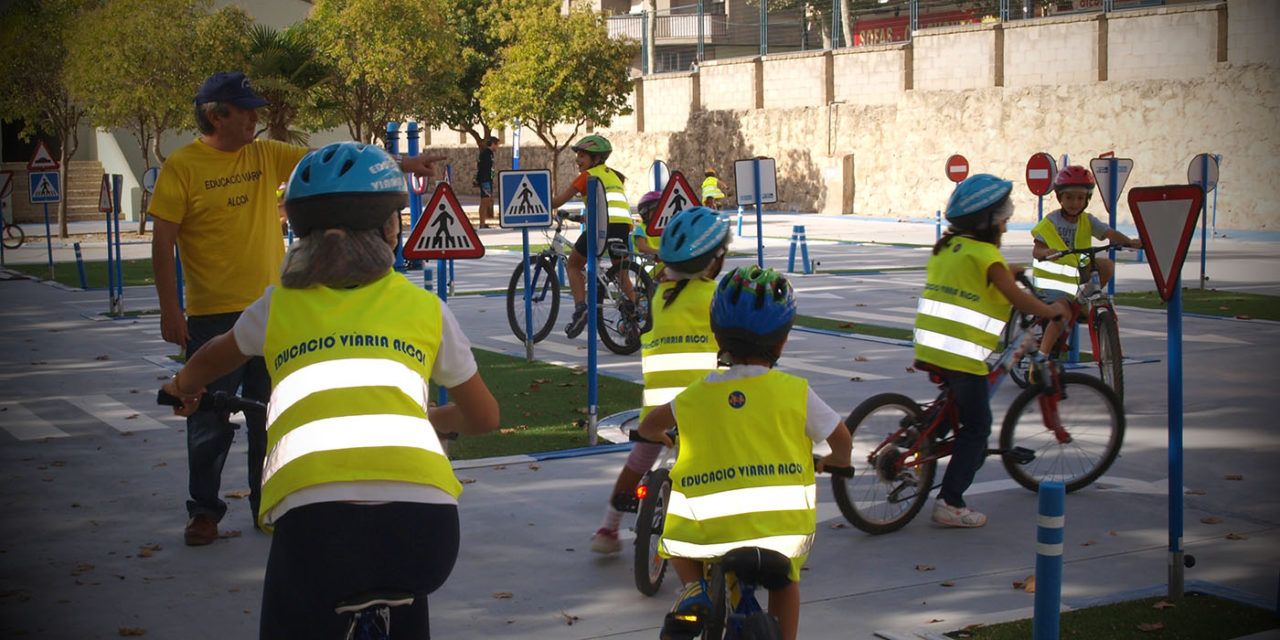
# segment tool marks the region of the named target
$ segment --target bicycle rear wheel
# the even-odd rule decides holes
[[[1000,448],[1005,451],[1019,446],[1032,450],[1036,457],[1028,464],[1020,464],[1002,455],[1002,462],[1012,478],[1030,491],[1037,491],[1042,480],[1063,481],[1067,492],[1071,492],[1088,485],[1104,474],[1118,456],[1123,441],[1125,417],[1119,401],[1112,390],[1096,378],[1081,373],[1062,373],[1059,388],[1042,391],[1027,389],[1015,399],[1005,417],[1000,436]],[[1046,426],[1055,414],[1066,433],[1061,442],[1055,431]]]
[[[887,441],[907,423],[921,424],[922,410],[915,401],[901,394],[883,393],[867,399],[852,411],[845,423],[854,437],[851,457],[854,474],[848,478],[832,475],[833,494],[842,513],[854,526],[870,534],[883,534],[898,530],[910,522],[921,509],[929,496],[936,468],[936,460],[905,467],[899,460],[905,448],[911,446],[914,442],[902,447]],[[928,455],[932,445],[926,442],[923,449],[910,458],[908,462]]]
[[[742,640],[782,640],[782,632],[778,619],[764,611],[757,611],[747,616],[744,623],[741,636]]]
[[[609,350],[620,355],[629,355],[640,349],[640,336],[649,322],[647,318],[649,305],[653,292],[653,282],[636,263],[629,262],[625,264],[636,299],[635,303],[624,293],[619,276],[622,272],[622,265],[612,266],[605,274],[605,283],[598,288],[597,330],[602,341]]]
[[[724,636],[728,611],[728,597],[725,572],[722,563],[717,561],[711,563],[707,581],[708,595],[712,603],[712,610],[709,618],[704,622],[702,640],[722,640]]]
[[[15,224],[3,224],[3,244],[5,248],[15,249],[19,248],[25,240],[25,233],[19,225]]]
[[[1110,309],[1101,308],[1096,311],[1093,329],[1097,338],[1098,351],[1096,357],[1098,363],[1101,380],[1105,383],[1114,391],[1117,398],[1123,405],[1124,393],[1123,362],[1118,326],[1115,315]]]
[[[640,504],[637,517],[634,565],[634,576],[637,589],[646,596],[653,596],[660,588],[668,561],[658,553],[658,542],[663,530],[666,506],[671,490],[671,483],[668,469],[660,468],[649,473],[644,482],[646,493]]]
[[[525,341],[524,282],[524,271],[527,264],[530,268],[530,283],[532,314],[532,325],[535,329],[532,334],[532,341],[536,343],[546,338],[553,326],[557,317],[560,301],[560,285],[556,272],[554,259],[546,256],[533,256],[526,262],[520,262],[516,267],[509,281],[506,298],[506,308],[509,325],[515,337],[521,341]]]

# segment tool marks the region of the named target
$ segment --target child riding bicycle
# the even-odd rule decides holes
[[[656,407],[667,403],[688,385],[716,368],[716,344],[711,330],[709,312],[716,283],[731,237],[730,225],[706,207],[694,207],[678,213],[664,230],[660,258],[666,263],[663,278],[654,295],[652,328],[641,337],[643,373],[645,388],[640,416],[641,421]],[[616,553],[622,549],[617,534],[623,512],[636,510],[635,487],[662,452],[663,445],[656,441],[636,442],[615,483],[602,525],[592,537],[592,550],[598,553]]]
[[[280,287],[271,287],[244,312],[231,331],[216,337],[195,353],[163,390],[182,399],[181,415],[192,413],[205,385],[255,355],[265,356],[273,387],[268,413],[268,436],[260,524],[273,535],[264,581],[260,631],[262,638],[342,639],[348,621],[334,611],[335,603],[371,589],[413,592],[413,604],[392,609],[393,639],[429,637],[427,596],[444,584],[456,561],[460,536],[457,501],[461,489],[436,433],[485,433],[498,427],[498,407],[483,380],[455,317],[435,295],[416,286],[390,268],[408,190],[394,159],[380,148],[345,141],[324,147],[304,156],[292,174],[285,197],[285,211],[298,238],[285,256]],[[428,378],[449,389],[452,404],[429,408]]]
[[[737,547],[757,547],[776,551],[791,559],[790,572],[783,584],[763,584],[769,591],[768,612],[779,620],[785,639],[794,640],[798,630],[800,599],[798,581],[816,530],[815,470],[811,451],[813,443],[825,439],[833,451],[820,464],[836,467],[849,467],[851,436],[838,415],[815,394],[804,379],[773,369],[781,354],[796,313],[792,287],[781,274],[754,266],[736,269],[720,279],[711,302],[711,324],[721,361],[730,365],[727,370],[715,371],[692,383],[671,402],[653,408],[640,425],[640,436],[671,445],[666,430],[680,424],[680,453],[671,473],[672,491],[659,550],[673,565],[685,588],[664,622],[662,638],[693,638],[711,611],[702,561],[719,557]]]
[[[1046,259],[1057,252],[1091,247],[1093,238],[1132,248],[1141,248],[1141,243],[1110,227],[1095,216],[1085,211],[1095,187],[1095,180],[1090,171],[1082,166],[1072,165],[1064,168],[1055,178],[1054,190],[1061,207],[1045,216],[1031,231],[1034,240],[1033,257],[1033,272],[1034,284],[1048,300],[1053,301],[1068,296],[1075,296],[1080,283],[1089,279],[1091,270],[1096,268],[1101,286],[1105,287],[1113,278],[1115,266],[1109,258],[1096,256],[1087,268],[1079,268],[1080,255],[1067,255],[1052,261]],[[1057,323],[1045,328],[1040,350],[1047,354],[1062,332]]]
[[[1018,287],[998,247],[1014,208],[1009,197],[1013,183],[989,174],[975,174],[959,184],[949,198],[945,214],[950,226],[935,245],[927,266],[926,285],[919,299],[914,332],[916,362],[937,370],[951,389],[958,407],[961,428],[957,428],[954,447],[931,518],[941,526],[974,528],[985,525],[987,516],[968,507],[963,496],[985,459],[992,419],[989,399],[987,358],[996,347],[1012,305],[1025,312],[1055,319],[1066,314],[1066,308],[1047,305]]]
[[[647,227],[661,199],[661,193],[657,191],[650,191],[643,195],[638,202],[636,209],[641,222],[633,225],[631,236],[631,246],[637,252],[649,255],[654,255],[658,254],[661,242],[661,234],[654,236],[648,234]]]
[[[725,198],[725,194],[722,190],[716,172],[714,168],[707,168],[704,174],[704,179],[701,185],[701,194],[703,205],[714,210],[719,208],[720,200]]]

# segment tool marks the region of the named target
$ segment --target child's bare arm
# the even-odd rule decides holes
[[[1040,317],[1057,318],[1063,314],[1061,310],[1050,306],[1041,301],[1019,287],[1015,281],[1012,274],[1004,264],[994,263],[988,268],[988,277],[990,281],[1015,307],[1024,312]]]
[[[850,432],[842,420],[840,421],[826,440],[832,451],[820,461],[820,467],[819,471],[828,466],[840,468],[846,468],[851,466],[851,455],[852,437]]]
[[[639,434],[644,438],[652,442],[660,442],[669,447],[674,445],[665,432],[672,427],[677,426],[671,404],[669,403],[652,409],[641,423],[638,429]]]

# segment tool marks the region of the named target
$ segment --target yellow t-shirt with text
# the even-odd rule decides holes
[[[178,240],[186,289],[186,311],[194,316],[243,311],[271,284],[279,284],[279,270],[285,253],[275,194],[277,186],[286,180],[308,149],[276,141],[258,140],[234,152],[219,151],[198,139],[172,153],[161,168],[148,212],[153,216],[180,225]]]

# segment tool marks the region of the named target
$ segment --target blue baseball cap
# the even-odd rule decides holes
[[[211,102],[228,103],[244,109],[253,109],[269,105],[268,101],[254,92],[247,77],[241,72],[219,72],[206,79],[195,96],[195,104],[201,104]]]

